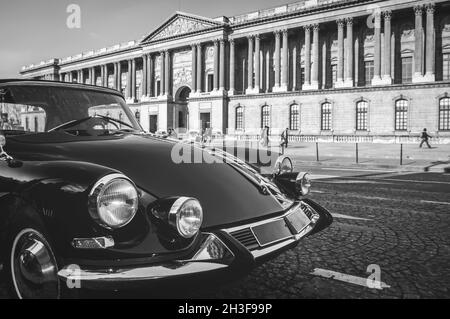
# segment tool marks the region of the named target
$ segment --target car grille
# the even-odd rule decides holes
[[[312,219],[314,215],[314,213],[309,205],[306,204],[302,202],[301,201],[300,206],[301,210],[306,214],[309,219]]]
[[[251,227],[247,227],[247,228],[240,229],[230,233],[231,236],[233,237],[249,250],[254,250],[260,248],[260,246],[254,234],[250,228]],[[317,215],[309,205],[301,201],[300,206],[301,210],[306,214],[309,219],[313,220],[315,215]]]
[[[253,233],[250,228],[245,228],[240,230],[230,233],[233,237],[249,250],[253,250],[259,248],[259,245]]]

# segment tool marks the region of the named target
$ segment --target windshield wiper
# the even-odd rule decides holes
[[[106,121],[120,123],[118,124],[124,125],[134,130],[134,127],[131,125],[120,120],[118,120],[114,118],[109,117],[101,115],[96,115],[96,117],[99,117],[106,120]]]

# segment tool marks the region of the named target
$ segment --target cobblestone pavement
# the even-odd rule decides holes
[[[244,279],[219,287],[194,291],[182,296],[198,298],[450,298],[450,197],[450,175],[429,173],[400,174],[370,171],[332,170],[313,168],[314,190],[311,197],[330,210],[335,215],[334,222],[330,228],[305,240],[294,249],[286,252],[275,259],[255,269]],[[390,286],[381,290],[371,289],[366,286],[325,278],[311,274],[317,268],[365,278],[369,276],[366,268],[372,264],[380,265],[381,271],[381,281]],[[2,288],[0,278],[0,295],[5,295]],[[147,297],[145,293],[139,297]]]
[[[425,173],[401,175],[360,172],[356,178],[351,171],[339,172],[347,177],[329,177],[337,171],[329,171],[322,175],[329,178],[315,180],[312,197],[335,214],[346,215],[342,217],[335,217],[332,226],[324,231],[303,241],[298,247],[259,267],[242,281],[230,284],[219,289],[197,292],[192,296],[203,298],[450,298],[450,187],[450,175]],[[371,275],[365,271],[370,264],[378,264],[381,269],[381,281],[387,284],[391,287],[380,290],[320,277],[310,274],[317,268],[334,271],[345,274],[366,278]],[[349,219],[348,216],[365,218],[361,220]]]

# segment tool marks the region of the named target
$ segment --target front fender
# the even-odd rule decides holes
[[[105,175],[118,172],[109,168],[94,164],[83,162],[64,161],[36,162],[24,162],[20,168],[13,168],[6,166],[0,166],[0,194],[3,194],[0,201],[0,219],[10,218],[11,214],[17,213],[14,205],[8,205],[8,198],[18,198],[34,208],[41,218],[50,234],[55,240],[57,251],[67,251],[67,247],[74,236],[80,237],[84,235],[88,238],[105,231],[90,218],[87,209],[87,201],[89,190],[96,181]]]

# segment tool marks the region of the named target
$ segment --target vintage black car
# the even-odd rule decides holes
[[[126,104],[122,95],[114,90],[91,86],[44,81],[18,80],[2,80],[0,84],[0,103],[2,110],[0,133],[0,261],[12,295],[19,298],[61,298],[81,289],[111,291],[180,284],[185,281],[204,282],[211,278],[228,278],[246,273],[256,265],[296,246],[300,240],[329,226],[333,219],[327,210],[306,197],[310,187],[308,174],[294,172],[290,158],[279,157],[272,174],[262,175],[257,167],[218,149],[188,142],[191,149],[209,160],[204,163],[179,163],[173,160],[174,141],[145,133]]]

